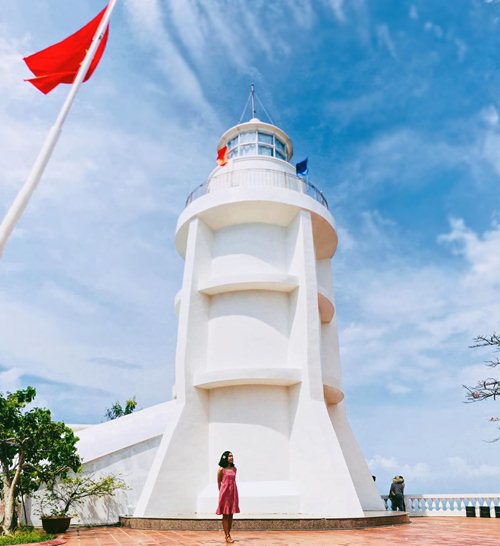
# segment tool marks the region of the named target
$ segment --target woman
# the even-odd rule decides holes
[[[406,511],[405,507],[404,496],[404,478],[401,476],[395,476],[391,485],[389,495],[392,505],[392,510],[395,511],[399,510],[402,511]]]
[[[236,468],[234,465],[234,459],[233,454],[229,451],[225,451],[222,455],[219,462],[219,469],[217,475],[217,481],[219,492],[219,501],[216,513],[222,516],[222,523],[226,542],[230,543],[234,542],[230,534],[232,525],[233,513],[240,513],[238,492],[236,482]]]

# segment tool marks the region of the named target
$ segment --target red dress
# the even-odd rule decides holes
[[[219,502],[216,513],[218,515],[240,513],[239,504],[239,499],[236,481],[236,470],[235,466],[230,468],[224,468],[221,486],[219,493]]]

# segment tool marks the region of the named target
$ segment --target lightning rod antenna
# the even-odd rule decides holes
[[[255,118],[256,116],[255,101],[255,91],[254,84],[252,81],[251,86],[251,102],[252,114],[252,118]]]

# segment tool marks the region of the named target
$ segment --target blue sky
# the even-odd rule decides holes
[[[340,245],[333,264],[345,390],[351,423],[383,493],[394,473],[406,475],[409,492],[499,492],[500,486],[499,444],[485,443],[499,432],[487,419],[500,413],[497,401],[465,405],[461,385],[495,373],[482,365],[488,354],[468,349],[474,336],[500,331],[500,199],[499,48],[500,4],[497,0],[413,1],[395,0],[239,1],[121,0],[114,15],[107,50],[92,80],[82,87],[50,165],[0,264],[0,391],[11,390],[31,384],[38,388],[38,400],[67,422],[99,422],[112,402],[135,394],[141,408],[170,398],[177,331],[173,300],[181,282],[183,263],[173,246],[175,224],[188,193],[205,179],[213,165],[219,134],[239,121],[251,80],[273,120],[293,138],[296,161],[308,155],[311,181],[324,191],[338,225]],[[21,80],[29,74],[21,59],[79,29],[102,8],[104,1],[3,0],[0,20],[0,212],[2,216],[25,178],[69,87],[62,86],[46,97]]]

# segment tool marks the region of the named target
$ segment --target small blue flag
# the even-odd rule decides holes
[[[303,161],[296,163],[296,175],[299,176],[307,176],[308,174],[308,158],[306,157]]]

